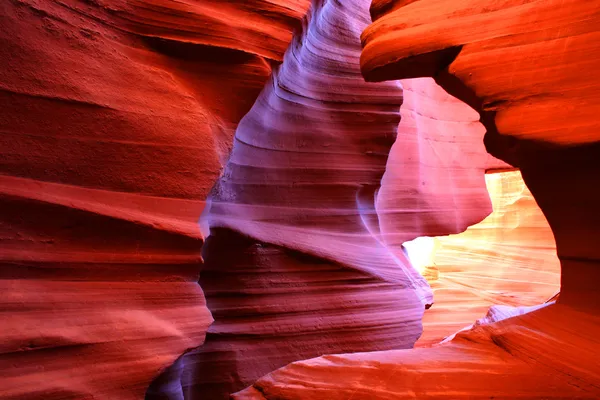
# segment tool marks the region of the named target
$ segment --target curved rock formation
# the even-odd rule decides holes
[[[432,76],[448,92],[477,110],[486,129],[486,145],[489,152],[519,168],[526,183],[552,228],[561,265],[561,294],[556,304],[459,334],[453,341],[435,348],[322,357],[292,364],[261,379],[250,388],[236,395],[238,399],[433,398],[597,398],[600,394],[600,371],[594,355],[600,351],[597,339],[600,329],[597,283],[600,277],[600,254],[596,243],[600,235],[600,214],[596,209],[600,196],[598,181],[600,148],[598,132],[598,78],[594,75],[581,72],[599,67],[600,3],[568,1],[555,2],[515,0],[504,1],[383,0],[374,2],[373,14],[380,19],[364,32],[363,72],[368,79],[377,81]]]
[[[401,80],[404,96],[401,112],[402,119],[398,128],[398,138],[392,147],[377,199],[376,205],[382,241],[389,247],[399,250],[405,242],[424,235],[435,236],[462,232],[469,226],[479,222],[491,212],[490,198],[485,184],[484,171],[490,169],[504,168],[508,166],[486,153],[482,140],[484,129],[475,110],[448,94],[430,78]]]
[[[239,51],[271,60],[280,61],[290,42],[293,30],[300,27],[300,22],[309,8],[310,0],[250,0],[225,2],[217,0],[185,0],[181,1],[171,0],[112,0],[111,6],[116,8],[116,21],[121,22],[119,27],[149,38],[157,38],[173,45],[172,41],[180,44],[196,44]]]
[[[247,112],[271,72],[270,61],[280,60],[292,31],[309,2],[297,1],[292,8],[274,2],[256,1],[249,10],[242,5],[165,1],[132,2],[116,0],[68,1],[7,0],[0,4],[0,201],[0,306],[1,312],[0,397],[8,399],[108,398],[113,399],[141,398],[152,378],[185,351],[200,344],[212,319],[196,282],[201,263],[200,250],[203,241],[197,225],[207,194],[222,170],[238,120]],[[207,32],[204,21],[211,21],[213,28]],[[182,20],[191,21],[183,30]]]
[[[325,353],[410,348],[421,333],[420,318],[431,297],[427,284],[410,265],[399,244],[422,234],[457,233],[486,216],[491,211],[483,173],[489,165],[503,165],[486,154],[482,142],[483,131],[474,111],[447,94],[430,79],[403,82],[405,98],[398,83],[366,84],[359,73],[360,33],[368,23],[367,2],[341,3],[333,1],[315,1],[301,33],[295,37],[282,64],[237,129],[234,147],[224,174],[215,187],[206,221],[212,233],[203,252],[206,262],[200,281],[215,319],[204,346],[184,356],[183,391],[187,398],[224,398],[254,381],[259,376],[292,361]],[[432,120],[427,110],[434,103],[447,120]],[[402,121],[399,126],[399,108],[402,101]],[[452,146],[461,141],[463,148]]]
[[[372,236],[362,220],[375,217],[374,195],[384,171],[388,152],[396,136],[403,90],[395,83],[369,84],[364,82],[359,70],[360,32],[369,22],[364,1],[361,7],[326,1],[315,2],[300,34],[295,37],[280,68],[276,69],[254,106],[239,124],[229,162],[213,193],[207,218],[211,233],[203,252],[206,262],[200,281],[216,321],[209,330],[206,344],[184,357],[185,370],[182,383],[187,398],[226,398],[264,374],[293,361],[326,353],[411,347],[421,333],[420,321],[424,307],[417,291],[428,297],[428,285],[408,264],[403,255],[398,258]]]
[[[360,34],[369,23],[368,0],[318,0],[283,58],[293,30],[309,6],[308,0],[251,0],[240,2],[209,0],[7,0],[0,4],[0,195],[0,306],[1,310],[0,397],[9,399],[140,398],[158,372],[171,364],[147,389],[147,398],[221,398],[288,362],[323,354],[412,347],[420,333],[423,308],[432,302],[430,288],[411,266],[401,246],[416,236],[458,233],[491,211],[482,171],[506,165],[484,154],[481,136],[485,125],[488,151],[519,167],[554,231],[563,269],[561,303],[462,334],[451,344],[426,353],[392,352],[323,358],[296,363],[261,380],[241,396],[261,398],[385,397],[471,394],[486,397],[493,393],[579,397],[596,396],[598,375],[594,362],[598,321],[594,309],[597,299],[599,213],[597,145],[566,149],[555,144],[588,144],[597,140],[598,80],[579,71],[597,67],[597,2],[487,1],[377,1],[371,10],[381,20],[366,31],[363,72],[370,80],[404,79],[400,82],[365,83],[360,74]],[[215,322],[200,348],[212,319],[197,281],[204,237],[196,225],[212,186],[218,177],[204,222],[210,229],[201,279]],[[523,381],[522,387],[500,392],[498,374]],[[440,361],[463,368],[439,381]],[[406,389],[411,379],[422,385],[420,393]]]
[[[441,0],[428,0],[419,2],[389,1],[376,2],[372,10],[381,18],[363,33],[362,71],[368,79],[379,80],[431,75],[449,92],[477,110],[487,131],[485,141],[489,152],[519,168],[526,183],[546,216],[556,238],[557,250],[562,266],[562,286],[580,284],[579,288],[572,287],[573,298],[562,289],[561,300],[584,305],[594,296],[589,284],[578,279],[595,268],[590,265],[600,258],[592,240],[598,233],[597,214],[589,202],[598,197],[595,159],[598,155],[600,138],[596,116],[600,103],[597,93],[600,79],[580,72],[600,66],[600,57],[593,56],[600,45],[599,37],[600,3],[568,1],[558,3],[516,0],[498,3],[484,0],[449,3]]]
[[[373,0],[372,10],[376,20],[363,34],[362,68],[366,79],[375,81],[437,75],[438,80],[445,79],[439,74],[445,70],[469,88],[474,109],[485,112],[484,122],[489,133],[495,132],[494,125],[501,134],[531,140],[540,140],[559,144],[592,143],[600,139],[600,123],[596,117],[600,109],[600,100],[597,95],[600,85],[600,81],[584,71],[594,71],[599,67],[600,33],[598,29],[600,2],[568,0],[558,2],[538,0],[509,0],[505,1],[483,0],[452,1],[444,0]],[[450,92],[451,82],[442,85]],[[457,96],[468,103],[466,96]]]

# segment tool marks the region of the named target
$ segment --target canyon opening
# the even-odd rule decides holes
[[[0,358],[0,399],[218,400],[539,399],[600,399],[600,320],[598,283],[600,279],[600,95],[600,1],[548,0],[7,0],[0,3]]]

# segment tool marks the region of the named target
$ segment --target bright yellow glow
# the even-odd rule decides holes
[[[430,282],[438,279],[438,272],[453,275],[459,270],[463,271],[462,276],[475,275],[479,278],[504,275],[508,277],[510,273],[506,266],[513,269],[523,267],[534,261],[540,267],[546,264],[547,271],[556,271],[558,267],[552,233],[542,213],[522,179],[520,171],[510,171],[485,174],[485,181],[492,202],[493,212],[479,223],[469,227],[466,231],[459,234],[436,237],[420,237],[404,244],[408,256],[415,268]]]

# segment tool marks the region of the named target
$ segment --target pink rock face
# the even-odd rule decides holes
[[[214,190],[206,220],[212,234],[203,252],[206,262],[200,281],[215,319],[204,345],[184,357],[183,391],[190,398],[224,398],[254,381],[259,376],[292,361],[331,352],[362,351],[412,347],[421,332],[420,320],[425,305],[432,301],[426,281],[414,271],[400,248],[401,242],[424,234],[457,233],[486,216],[490,209],[483,174],[487,165],[505,165],[485,154],[482,141],[483,132],[473,110],[449,96],[430,79],[406,83],[410,95],[402,106],[404,119],[398,127],[402,88],[396,83],[366,84],[359,72],[360,32],[368,24],[367,1],[344,4],[327,1],[315,2],[300,34],[294,39],[280,66],[236,131],[234,148],[224,173]],[[433,104],[453,118],[449,121],[428,119],[427,108]],[[415,187],[402,195],[394,187]],[[452,203],[454,212],[450,219],[447,211]],[[458,140],[464,147],[450,147]],[[446,191],[440,190],[446,181]]]
[[[556,240],[557,253],[561,263],[561,294],[556,304],[459,334],[454,340],[434,348],[327,356],[292,364],[260,379],[250,388],[233,396],[240,399],[311,399],[494,398],[600,398],[600,369],[596,357],[600,327],[597,284],[600,278],[600,252],[597,245],[600,222],[596,206],[600,200],[598,126],[598,80],[595,75],[580,73],[588,68],[598,69],[599,2],[485,1],[447,1],[443,0],[397,1],[380,0],[374,3],[372,10],[381,19],[365,31],[362,68],[366,78],[377,81],[431,76],[450,93],[476,109],[486,129],[486,146],[491,153],[521,169],[523,178],[547,219]]]
[[[377,198],[377,211],[382,241],[389,247],[397,249],[405,242],[420,236],[435,236],[462,232],[469,226],[479,222],[491,212],[490,199],[484,179],[485,170],[492,168],[504,168],[508,165],[486,153],[482,139],[485,130],[479,121],[478,113],[462,102],[449,95],[431,78],[401,80],[404,98],[401,108],[401,121],[398,128],[398,137],[391,149]]]
[[[185,27],[187,35],[198,36],[201,28],[203,40],[188,41],[178,25],[193,7],[198,18],[214,19],[211,9],[178,2],[64,1],[7,0],[0,4],[0,214],[0,349],[0,397],[9,399],[59,399],[70,398],[141,399],[152,378],[188,349],[199,346],[212,319],[197,281],[201,262],[202,237],[197,225],[207,194],[221,171],[237,123],[251,106],[271,71],[263,55],[280,60],[294,25],[309,3],[299,1],[293,10],[273,4],[270,15],[276,23],[256,25],[249,15],[266,22],[264,14],[231,5],[221,9],[228,21],[207,32],[200,24]],[[242,43],[256,40],[239,35],[240,30],[256,37],[270,30],[273,38],[262,43],[263,51],[252,52]],[[227,41],[227,48],[199,46],[213,44],[209,38]],[[238,23],[241,30],[230,29]]]

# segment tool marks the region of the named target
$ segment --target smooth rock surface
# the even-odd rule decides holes
[[[432,79],[374,84],[364,82],[359,70],[360,32],[368,24],[367,1],[354,2],[316,1],[298,35],[252,109],[239,124],[228,165],[213,192],[205,221],[212,233],[203,252],[206,263],[200,281],[216,321],[209,330],[206,344],[184,357],[183,391],[187,398],[224,398],[256,380],[259,376],[295,360],[313,357],[325,353],[410,348],[421,333],[420,319],[425,305],[432,303],[428,284],[410,265],[399,244],[422,234],[457,233],[485,217],[491,209],[484,181],[484,170],[492,165],[506,166],[485,153],[482,141],[483,129],[472,109],[445,93]],[[437,120],[428,112],[433,105],[448,118]],[[399,187],[406,189],[402,194],[393,189]]]
[[[233,4],[163,1],[128,1],[114,0],[70,1],[7,0],[0,3],[0,296],[0,396],[4,399],[140,399],[159,370],[171,365],[182,353],[201,344],[212,319],[197,281],[201,263],[202,236],[197,225],[207,195],[226,161],[237,122],[249,109],[271,72],[271,62],[279,62],[294,29],[309,4],[300,0],[291,7],[273,2],[254,1],[251,8]],[[213,28],[205,30],[207,20]]]

